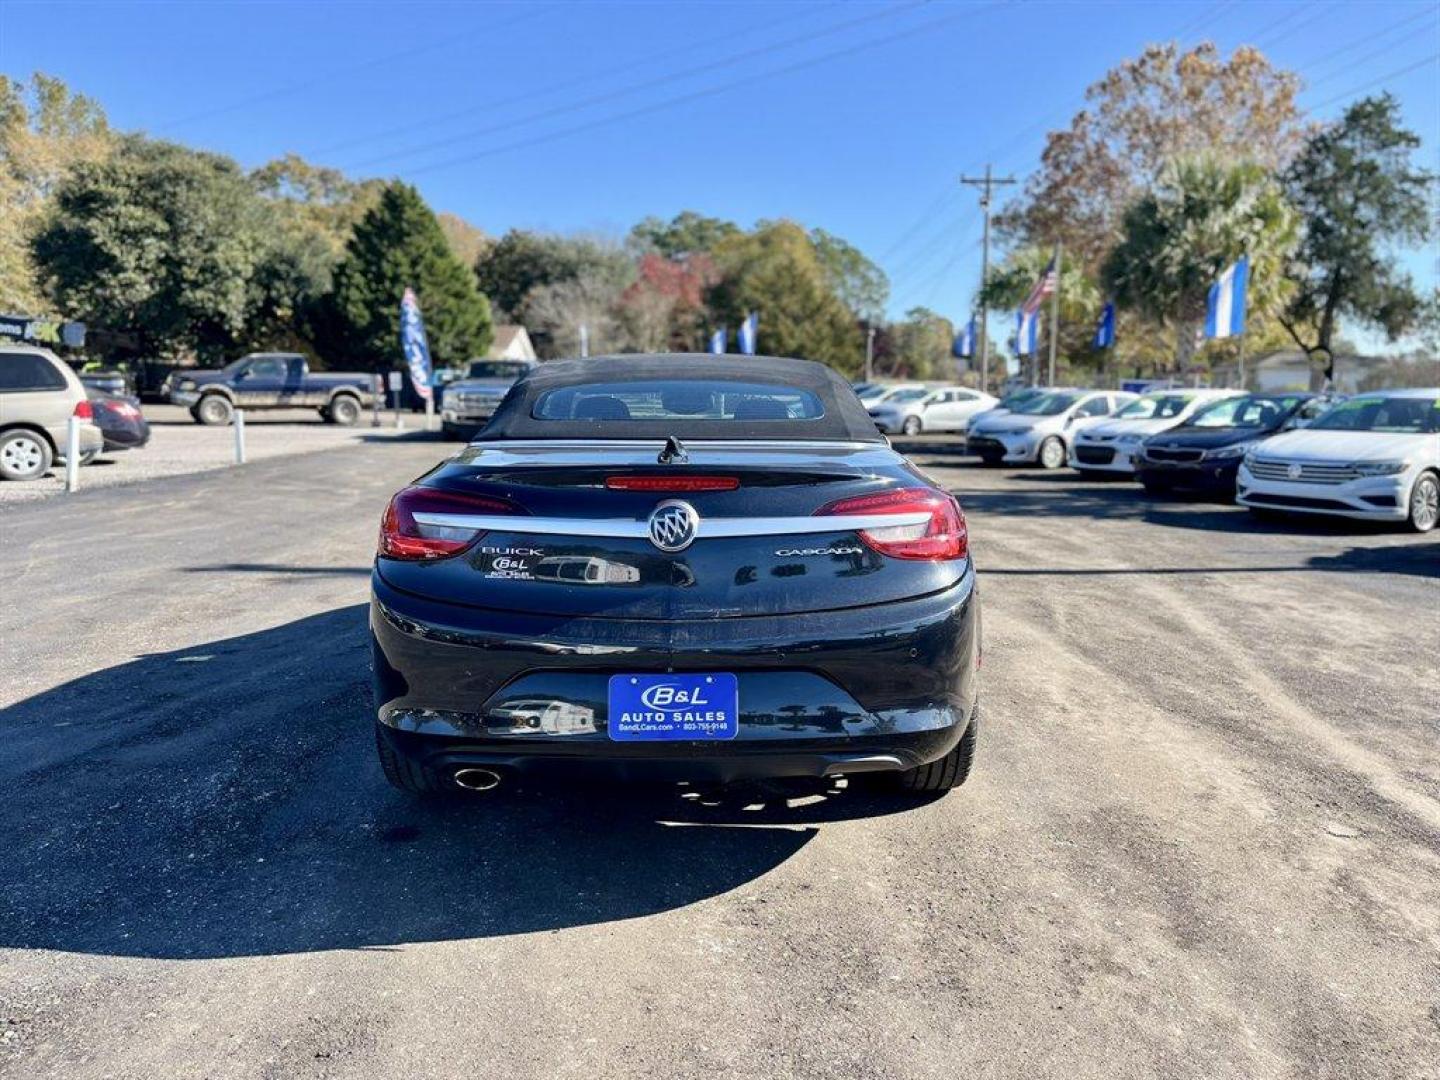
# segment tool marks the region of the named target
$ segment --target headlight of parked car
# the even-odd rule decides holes
[[[1391,461],[1389,462],[1358,462],[1353,465],[1354,469],[1360,476],[1369,477],[1394,475],[1403,472],[1409,467],[1409,463],[1404,461]]]
[[[1203,455],[1206,460],[1228,460],[1249,456],[1253,444],[1241,443],[1207,450]]]
[[[1117,440],[1118,445],[1132,446],[1138,444],[1142,438],[1141,434],[1131,434],[1121,435]]]
[[[182,391],[194,390],[197,384],[192,379],[182,379],[177,383],[177,388]]]

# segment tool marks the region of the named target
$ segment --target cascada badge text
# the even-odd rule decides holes
[[[697,511],[688,503],[682,500],[668,500],[657,505],[649,517],[648,526],[649,537],[653,545],[663,552],[672,553],[686,549],[696,538],[700,520]]]

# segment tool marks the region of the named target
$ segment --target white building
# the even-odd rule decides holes
[[[495,326],[492,343],[486,355],[486,359],[536,360],[537,357],[527,331],[523,326],[506,324]]]

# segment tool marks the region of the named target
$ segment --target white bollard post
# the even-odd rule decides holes
[[[242,465],[246,463],[245,434],[244,410],[235,410],[233,416],[235,464]]]
[[[78,475],[80,463],[80,429],[81,421],[79,417],[73,415],[68,419],[67,426],[65,476],[65,490],[72,493],[78,489]]]
[[[434,390],[432,387],[430,395],[425,398],[425,429],[428,433],[434,430]]]

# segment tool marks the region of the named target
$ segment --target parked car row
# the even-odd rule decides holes
[[[971,419],[966,448],[988,465],[1033,463],[1052,470],[1067,464],[1086,477],[1119,476],[1137,480],[1153,495],[1184,488],[1219,493],[1260,514],[1302,513],[1404,523],[1423,533],[1440,525],[1440,389],[1379,391],[1345,399],[1306,393],[1250,394],[1237,390],[1173,389],[1135,395],[1117,391],[1039,388],[1004,399],[998,408]]]
[[[11,345],[0,348],[0,480],[36,480],[56,463],[64,461],[68,439],[68,427],[71,417],[80,419],[79,464],[87,464],[101,453],[142,447],[149,439],[149,429],[135,398],[87,386],[72,368],[47,348]]]

